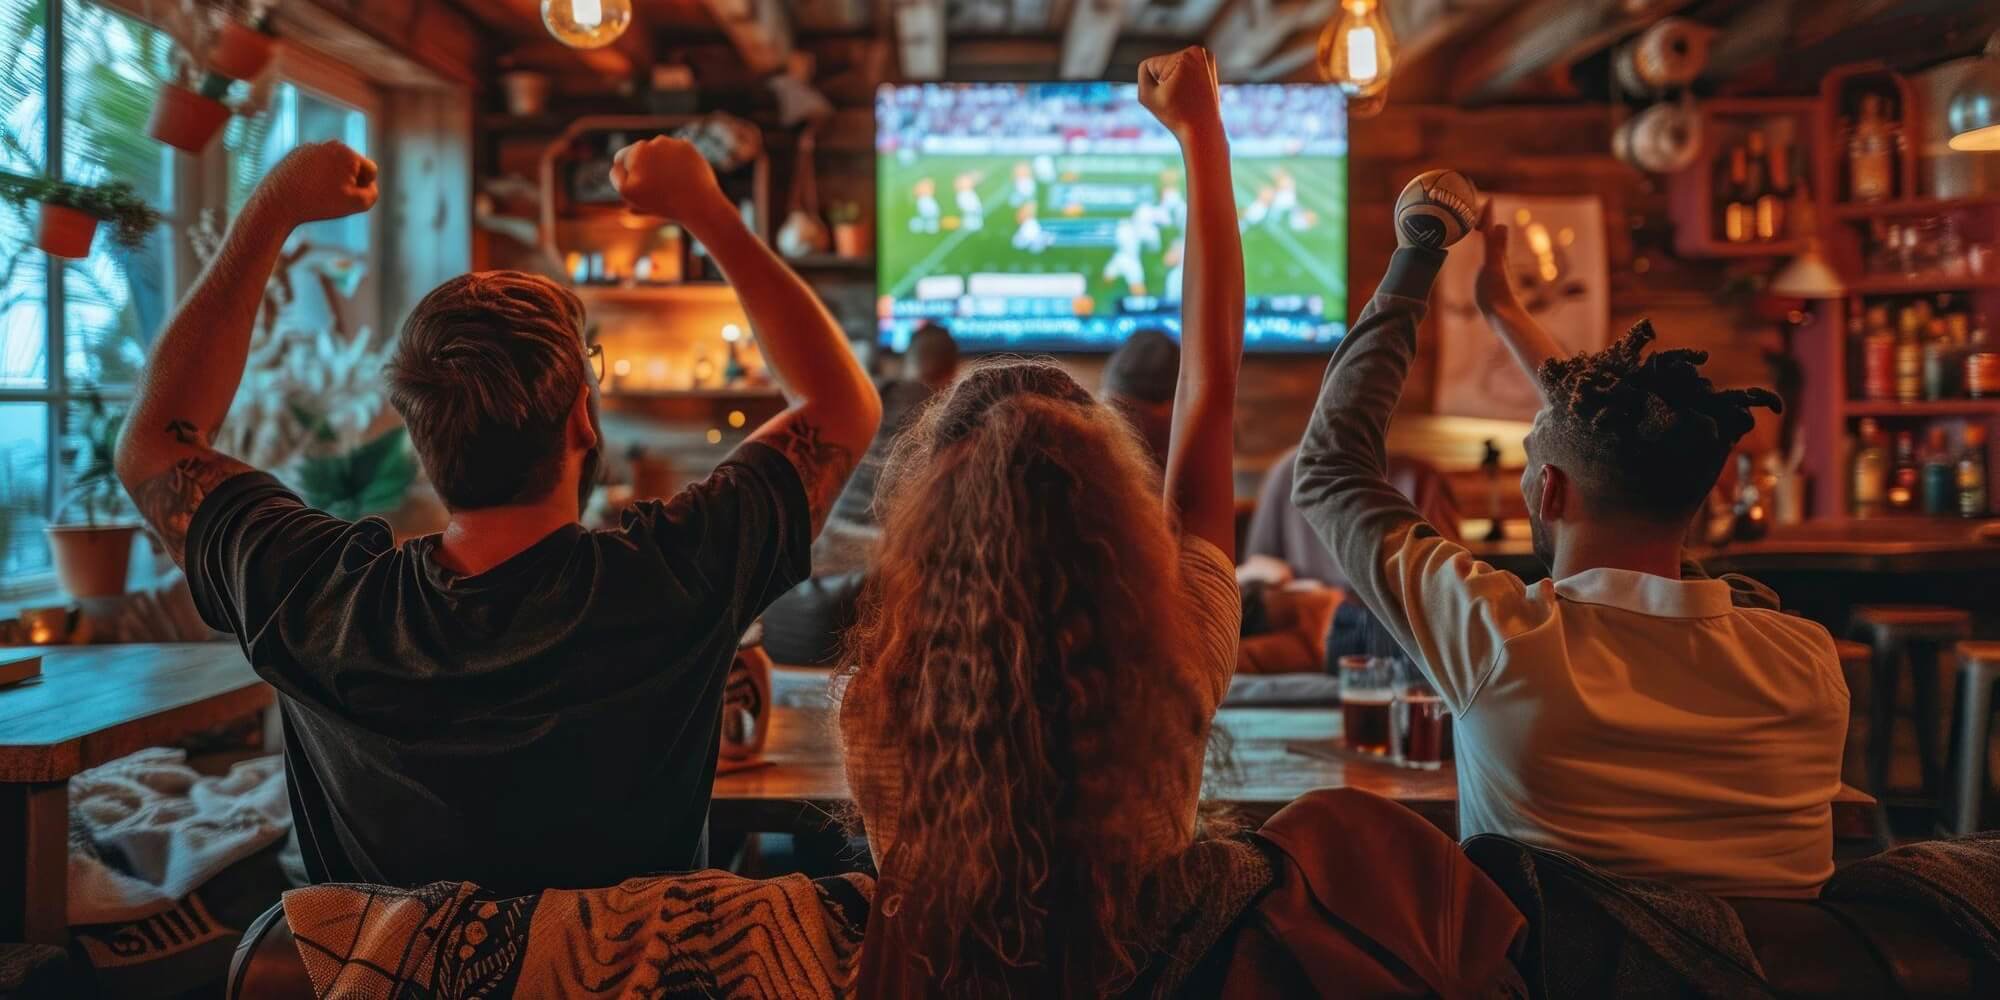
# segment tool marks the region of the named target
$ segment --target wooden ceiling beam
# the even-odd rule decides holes
[[[1969,4],[1959,0],[1768,0],[1745,9],[1723,26],[1713,42],[1703,78],[1731,90],[1748,87],[1762,89],[1789,81],[1815,81],[1832,67],[1851,62],[1879,60],[1895,69],[1910,70],[1977,50],[1985,38],[2000,27],[2000,5]]]
[[[1216,56],[1218,73],[1224,80],[1243,80],[1260,71],[1272,55],[1290,38],[1301,31],[1315,30],[1338,10],[1337,0],[1309,0],[1274,7],[1270,0],[1239,0],[1217,20],[1205,43]]]
[[[1059,70],[1060,78],[1068,80],[1100,79],[1107,68],[1112,50],[1124,25],[1127,12],[1138,0],[1074,0],[1065,32]]]
[[[945,75],[946,25],[944,0],[895,0],[894,16],[902,73],[909,80],[940,80]]]
[[[1127,13],[1126,32],[1128,36],[1157,37],[1180,39],[1201,38],[1231,0],[1152,0]]]
[[[1511,94],[1518,86],[1544,72],[1564,68],[1689,5],[1693,0],[1533,0],[1515,7],[1469,49],[1454,76],[1450,91],[1453,102],[1469,107],[1497,103]]]

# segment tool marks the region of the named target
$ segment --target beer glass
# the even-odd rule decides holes
[[[1391,750],[1391,711],[1395,690],[1394,661],[1386,657],[1350,655],[1341,657],[1338,663],[1344,739],[1349,749],[1386,756]]]
[[[1395,754],[1405,765],[1425,769],[1438,769],[1450,756],[1450,714],[1435,689],[1412,662],[1399,661],[1392,713],[1393,743]]]

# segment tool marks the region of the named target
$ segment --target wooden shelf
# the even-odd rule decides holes
[[[722,387],[683,389],[610,389],[603,394],[608,398],[617,399],[715,400],[782,399],[782,391],[775,386],[730,386]]]
[[[1991,290],[2000,289],[2000,273],[1987,275],[1954,277],[1938,276],[1908,278],[1900,276],[1877,276],[1858,278],[1847,283],[1846,293],[1852,295],[1901,295],[1946,292]]]
[[[572,290],[587,304],[594,302],[735,302],[737,297],[732,286],[721,282],[691,282],[673,285],[629,286],[594,285],[573,286]]]
[[[1804,253],[1807,247],[1806,241],[1789,239],[1743,243],[1731,243],[1692,239],[1676,244],[1676,248],[1683,256],[1705,258],[1740,258],[1791,257]]]
[[[788,264],[800,270],[816,270],[873,271],[876,265],[876,260],[873,256],[863,257],[847,257],[834,254],[810,254],[802,256],[785,258]]]
[[[1949,417],[1960,416],[1971,417],[2000,415],[2000,399],[1950,399],[1906,402],[1899,401],[1851,400],[1845,403],[1845,412],[1848,417]]]
[[[1864,220],[1877,218],[1944,213],[2000,207],[2000,196],[1974,196],[1954,199],[1899,199],[1868,203],[1835,203],[1830,211],[1834,218],[1849,220]]]

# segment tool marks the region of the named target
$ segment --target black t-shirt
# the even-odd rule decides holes
[[[603,886],[644,873],[705,866],[706,820],[719,744],[722,692],[739,637],[768,603],[810,573],[811,518],[799,476],[781,452],[751,441],[707,478],[669,501],[638,504],[614,532],[566,526],[483,574],[460,577],[435,561],[436,535],[397,546],[381,519],[350,523],[312,509],[267,474],[243,474],[219,486],[196,511],[187,538],[187,576],[196,604],[209,624],[238,636],[254,669],[279,691],[294,820],[311,879],[403,885],[469,879],[505,896],[559,887]]]

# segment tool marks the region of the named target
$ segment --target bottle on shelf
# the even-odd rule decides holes
[[[1884,446],[1879,426],[1875,420],[1865,418],[1859,422],[1858,443],[1853,465],[1852,499],[1854,516],[1862,518],[1880,516],[1886,505],[1889,474],[1889,456]]]
[[[1803,144],[1795,142],[1791,148],[1791,158],[1787,176],[1789,202],[1785,211],[1787,232],[1789,236],[1803,238],[1811,236],[1810,230],[1813,226],[1814,210]]]
[[[1894,348],[1894,397],[1899,402],[1914,402],[1922,397],[1923,351],[1922,334],[1927,325],[1923,312],[1916,306],[1907,306],[1900,315],[1899,331]]]
[[[1764,491],[1758,477],[1753,457],[1747,452],[1739,452],[1736,461],[1737,482],[1735,499],[1732,506],[1730,535],[1736,541],[1751,541],[1764,537],[1769,531],[1771,518]]]
[[[1908,512],[1916,508],[1919,498],[1921,472],[1917,457],[1914,432],[1906,430],[1895,433],[1894,438],[1892,468],[1886,498],[1891,511]]]
[[[1723,209],[1723,226],[1721,232],[1728,243],[1748,243],[1754,235],[1754,204],[1748,194],[1749,189],[1747,152],[1743,146],[1737,146],[1730,151],[1728,163],[1728,181],[1722,193]]]
[[[1861,98],[1860,113],[1851,128],[1848,140],[1848,161],[1849,199],[1856,202],[1873,202],[1891,199],[1895,196],[1895,155],[1900,137],[1900,125],[1886,113],[1884,99],[1878,94],[1866,94]]]
[[[1986,316],[1980,313],[1973,322],[1963,354],[1963,385],[1967,396],[1974,399],[1989,399],[2000,398],[2000,350],[1993,342]]]
[[[1984,427],[1976,424],[1967,424],[1962,433],[1961,448],[1956,467],[1956,477],[1958,512],[1965,517],[1986,517],[1990,512],[1990,506],[1985,448],[1986,431]]]
[[[1956,463],[1949,447],[1945,427],[1933,425],[1928,431],[1922,458],[1921,481],[1921,509],[1925,515],[1944,516],[1955,513],[1959,505]]]
[[[1947,321],[1942,318],[1933,318],[1924,338],[1922,348],[1922,382],[1924,399],[1934,401],[1951,398],[1956,387],[1952,363],[1954,354]]]
[[[1758,241],[1772,241],[1782,235],[1783,198],[1775,191],[1776,171],[1766,137],[1762,130],[1752,130],[1747,141],[1747,174],[1749,186],[1745,194],[1751,210],[1753,238]]]
[[[1856,310],[1855,333],[1859,340],[1863,358],[1863,398],[1872,401],[1886,401],[1894,398],[1895,392],[1894,371],[1896,338],[1889,326],[1887,306],[1878,304],[1867,307],[1865,324],[1860,321],[1861,312]]]

